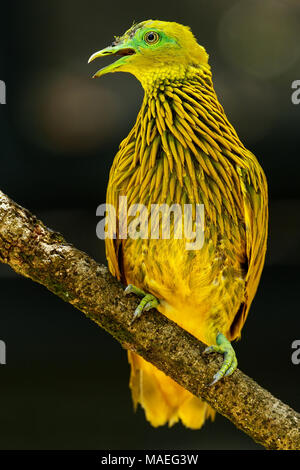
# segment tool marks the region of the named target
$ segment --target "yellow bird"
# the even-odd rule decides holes
[[[120,37],[116,37],[112,45],[92,55],[89,62],[99,57],[110,55],[117,56],[118,60],[97,72],[94,76],[99,77],[110,72],[129,72],[139,80],[145,91],[142,105],[133,128],[122,142],[111,169],[107,191],[107,202],[118,211],[125,195],[128,208],[141,203],[146,210],[144,222],[150,223],[154,218],[151,207],[171,207],[173,203],[184,211],[186,206],[192,207],[191,215],[186,217],[197,231],[204,227],[203,243],[196,249],[187,248],[191,233],[176,237],[185,222],[175,223],[175,211],[170,215],[171,233],[167,238],[160,236],[123,237],[117,224],[115,236],[106,238],[106,252],[110,272],[127,285],[126,292],[133,292],[143,297],[134,315],[135,319],[144,311],[154,307],[207,345],[206,353],[214,351],[224,354],[224,362],[211,384],[233,373],[237,366],[236,356],[230,342],[239,338],[258,285],[265,259],[268,219],[267,182],[263,171],[254,155],[245,147],[227,118],[214,90],[208,56],[204,48],[198,44],[189,27],[172,22],[147,20],[133,26]],[[184,425],[193,429],[200,428],[208,416],[213,419],[215,412],[210,406],[184,389],[155,367],[133,352],[128,352],[131,369],[130,386],[135,407],[139,404],[144,408],[147,420],[154,426],[171,425],[181,420]],[[197,207],[204,207],[204,220],[198,220]],[[129,211],[128,221],[134,220]]]

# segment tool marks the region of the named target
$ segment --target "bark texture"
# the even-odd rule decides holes
[[[51,230],[27,210],[15,203],[0,191],[0,261],[9,264],[16,272],[41,284],[65,301],[69,302],[117,339],[125,349],[129,349],[137,353],[160,369],[193,394],[205,400],[215,409],[230,420],[240,429],[268,449],[300,449],[300,415],[240,371],[236,370],[232,376],[222,380],[212,387],[208,386],[222,362],[222,357],[216,354],[208,356],[202,354],[206,346],[155,310],[148,312],[131,325],[132,314],[139,301],[133,296],[125,296],[122,285],[109,273],[106,267],[97,263],[87,255],[65,241],[62,235]]]

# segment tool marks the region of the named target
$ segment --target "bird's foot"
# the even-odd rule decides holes
[[[136,319],[142,315],[143,311],[147,311],[153,308],[156,308],[159,304],[159,300],[153,295],[145,292],[141,289],[131,284],[129,284],[126,288],[124,292],[126,294],[133,293],[143,298],[134,312],[132,322],[130,323],[133,323]]]
[[[210,346],[205,349],[203,353],[208,354],[214,352],[220,353],[224,355],[224,360],[222,366],[216,374],[214,375],[213,380],[209,385],[212,386],[217,382],[224,376],[229,376],[234,372],[237,367],[237,360],[235,352],[231,344],[223,334],[218,333],[216,340],[217,345]]]

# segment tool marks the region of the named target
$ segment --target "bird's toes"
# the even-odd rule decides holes
[[[132,322],[130,323],[133,323],[136,319],[140,317],[144,311],[147,311],[158,306],[159,302],[157,298],[151,294],[145,294],[143,298],[134,312]]]

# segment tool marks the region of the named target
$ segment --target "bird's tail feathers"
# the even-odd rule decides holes
[[[132,397],[135,409],[139,403],[144,409],[147,420],[155,427],[161,426],[167,424],[171,426],[180,420],[187,427],[193,429],[199,429],[209,417],[213,420],[215,416],[215,411],[206,403],[193,395],[151,364],[136,354],[129,351],[128,356],[129,362],[131,366],[130,387],[132,393]]]

